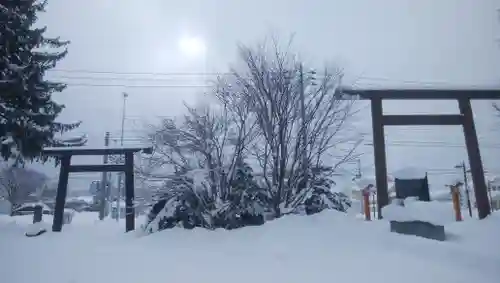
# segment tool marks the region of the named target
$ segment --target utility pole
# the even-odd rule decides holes
[[[457,165],[456,168],[460,168],[463,170],[464,186],[466,199],[468,210],[470,217],[472,217],[472,211],[470,198],[469,191],[468,181],[467,174],[467,170],[466,165],[464,160],[461,165]]]
[[[107,204],[108,184],[108,173],[103,171],[101,179],[100,198],[100,203],[99,218],[100,220],[104,220],[106,209]],[[109,146],[110,133],[106,131],[104,143],[105,147]],[[108,162],[108,155],[103,155],[103,164],[107,164]]]
[[[369,194],[369,191],[365,190],[365,188],[363,188],[362,193],[363,193],[363,197],[360,203],[361,203],[361,212],[366,214],[366,211],[368,211],[368,215],[366,218],[368,219],[370,214],[371,206],[369,203],[369,195],[367,198],[366,194]],[[362,176],[361,163],[361,159],[359,158],[356,159],[357,167],[357,171],[352,181],[356,180],[360,180]],[[368,209],[365,208],[369,207],[368,208]]]
[[[467,171],[465,163],[465,161],[462,162],[462,163],[464,179],[464,185],[466,197],[467,204],[470,217],[472,217],[472,211],[470,198],[468,182],[467,175]]]
[[[491,186],[492,181],[490,180],[488,180],[487,184],[488,196],[490,200],[490,207],[494,207],[493,199],[491,194],[492,188],[492,184]]]
[[[362,177],[361,163],[361,159],[359,158],[357,158],[357,171],[356,178],[359,179]]]
[[[122,112],[121,127],[120,146],[123,146],[124,134],[124,129],[126,114],[126,100],[128,96],[127,92],[123,92],[123,99]],[[117,193],[117,197],[116,202],[117,216],[116,220],[118,223],[120,216],[120,211],[121,191],[122,177],[123,173],[119,171],[118,176]],[[122,159],[121,157],[120,160]]]
[[[306,119],[305,100],[305,95],[303,69],[303,65],[304,64],[300,63],[299,68],[299,73],[300,95],[301,118],[302,124],[302,141],[303,145],[302,152],[302,162],[303,178],[302,182],[305,189],[308,185],[308,167],[307,144],[307,123]]]

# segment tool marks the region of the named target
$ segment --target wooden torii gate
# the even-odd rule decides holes
[[[395,89],[341,89],[341,95],[358,97],[360,99],[367,99],[371,101],[371,110],[375,167],[377,198],[379,219],[382,215],[381,209],[389,203],[387,176],[387,168],[384,131],[384,126],[406,126],[429,125],[461,125],[463,129],[475,194],[479,219],[483,219],[492,212],[488,198],[487,189],[474,120],[471,104],[471,100],[495,100],[500,99],[500,89]],[[457,100],[460,114],[399,115],[383,115],[383,99],[388,100]]]
[[[52,229],[55,232],[61,232],[63,224],[63,215],[66,198],[69,173],[80,172],[125,172],[125,177],[126,213],[126,233],[135,229],[135,210],[133,202],[134,198],[134,153],[142,151],[147,154],[152,154],[152,147],[120,147],[114,148],[108,147],[98,148],[76,147],[58,147],[56,148],[47,148],[42,151],[43,155],[56,157],[60,159],[60,171],[56,199]],[[71,165],[71,157],[77,155],[83,156],[96,155],[125,155],[125,164],[76,165]]]

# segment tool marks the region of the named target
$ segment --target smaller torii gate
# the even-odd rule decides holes
[[[125,177],[126,213],[126,233],[135,229],[135,210],[133,202],[134,198],[134,153],[142,151],[147,154],[152,154],[152,147],[119,147],[115,148],[109,147],[98,148],[78,147],[57,147],[55,148],[45,148],[42,153],[46,156],[53,156],[60,159],[60,170],[53,221],[52,231],[59,232],[62,230],[63,222],[63,215],[67,192],[69,173],[82,172],[125,172]],[[75,155],[85,156],[94,155],[102,156],[107,155],[125,155],[125,164],[71,165],[71,157]]]

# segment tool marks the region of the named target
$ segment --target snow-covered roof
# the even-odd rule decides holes
[[[120,208],[125,208],[126,204],[127,203],[123,200],[120,200],[119,203]],[[111,207],[114,208],[118,207],[117,206],[117,202],[116,201],[112,201],[111,203]],[[140,202],[136,200],[132,203],[134,203],[134,206],[136,206],[142,202]]]
[[[71,198],[67,200],[70,201],[83,201],[88,203],[92,203],[93,201],[93,196],[79,196],[77,197],[71,197]]]
[[[46,147],[45,146],[44,151],[62,151],[83,150],[134,150],[140,148],[146,148],[151,147],[151,144],[140,144],[142,145],[137,145],[111,146],[110,147],[104,146],[80,146],[58,147]]]
[[[414,167],[406,167],[398,170],[392,173],[392,176],[397,179],[407,180],[416,179],[421,179],[425,178],[427,174],[426,169]]]
[[[368,175],[356,180],[355,181],[355,182],[357,186],[356,190],[362,190],[369,186],[369,185],[373,185],[372,191],[376,191],[376,177],[374,176]],[[387,176],[388,181],[388,185],[389,191],[392,191],[394,188],[394,182],[392,177],[391,176]]]
[[[35,202],[31,202],[29,203],[25,203],[21,205],[17,208],[16,207],[16,211],[19,210],[26,208],[32,208],[38,205],[41,205],[43,209],[43,210],[48,211],[52,210],[51,209],[50,207],[43,203]]]

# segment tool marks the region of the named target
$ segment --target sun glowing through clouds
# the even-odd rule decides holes
[[[190,58],[197,58],[203,56],[206,48],[205,43],[202,39],[198,37],[186,36],[181,38],[180,39],[178,43],[178,47],[181,53],[187,57]]]

